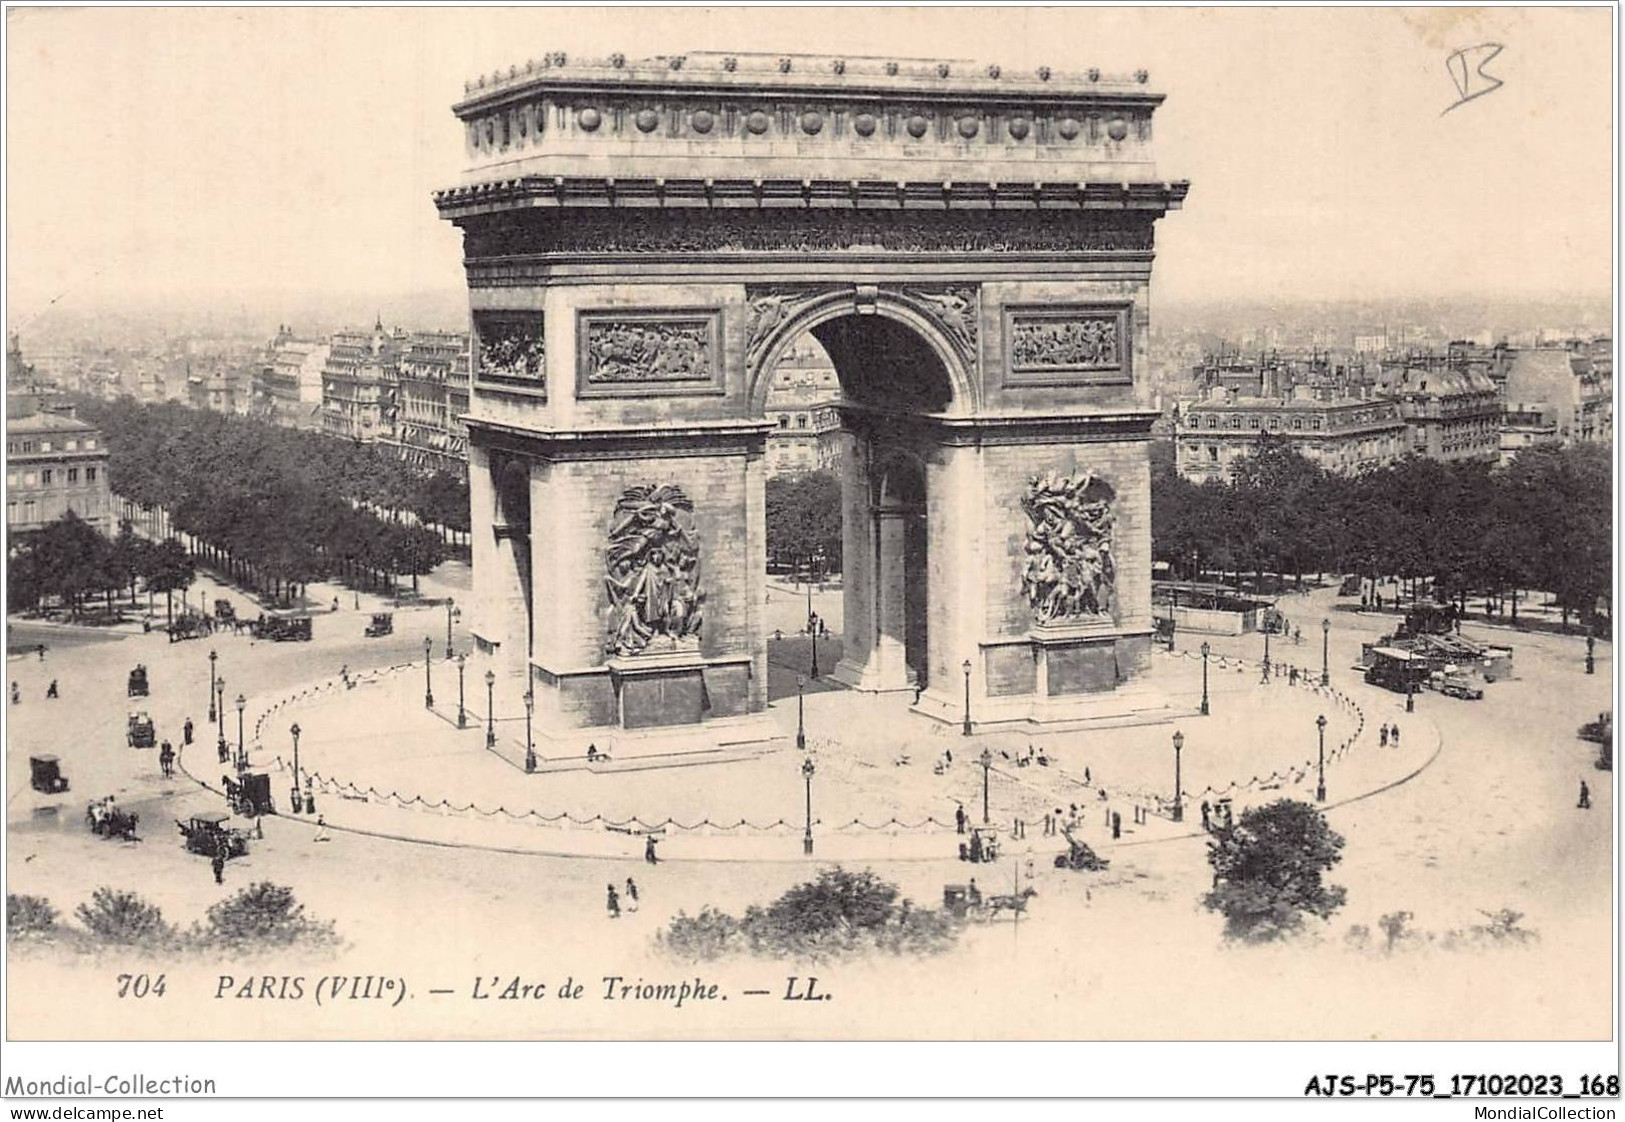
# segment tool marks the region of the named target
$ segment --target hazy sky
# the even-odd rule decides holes
[[[1150,70],[1152,86],[1169,95],[1157,118],[1159,174],[1193,181],[1187,207],[1162,221],[1154,292],[1159,299],[1279,299],[1445,295],[1608,295],[1612,251],[1611,12],[1607,9],[761,9],[144,9],[10,10],[6,27],[8,323],[23,325],[50,300],[89,305],[127,294],[257,291],[383,293],[461,288],[460,241],[453,227],[437,219],[429,192],[455,182],[463,160],[462,129],[449,111],[467,79],[557,49],[576,55],[646,55],[712,49],[974,58],[1014,68]],[[1487,42],[1505,45],[1487,69],[1505,85],[1446,114],[1457,95],[1445,62],[1451,51]]]

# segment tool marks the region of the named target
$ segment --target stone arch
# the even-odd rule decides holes
[[[934,355],[946,375],[952,394],[945,416],[974,416],[980,409],[980,393],[972,365],[947,332],[926,309],[903,294],[885,291],[860,292],[851,288],[834,288],[814,294],[792,293],[768,293],[763,296],[779,296],[791,307],[787,315],[760,338],[749,339],[746,352],[746,376],[752,415],[763,415],[773,373],[786,348],[797,338],[831,322],[848,317],[875,315],[910,328]]]

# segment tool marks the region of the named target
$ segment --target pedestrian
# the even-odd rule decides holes
[[[46,648],[44,644],[39,644],[37,648],[38,659],[43,662],[45,659]]]
[[[1200,804],[1200,809],[1203,829],[1206,833],[1211,828],[1210,823],[1211,807],[1209,802],[1205,800]]]
[[[1119,840],[1121,833],[1121,817],[1120,812],[1111,812],[1111,827],[1113,840]]]
[[[217,885],[223,884],[223,873],[226,861],[222,845],[217,845],[211,860],[212,871]]]
[[[183,724],[183,746],[189,746],[193,743],[194,737],[194,728],[192,719],[188,716]]]
[[[1392,745],[1395,749],[1399,749],[1400,735],[1400,730],[1396,723],[1391,727],[1390,740]]]
[[[956,828],[956,832],[961,835],[966,834],[967,816],[962,804],[956,806],[955,816]]]
[[[627,901],[627,912],[636,913],[639,908],[639,896],[637,886],[632,878],[628,876],[625,887],[625,894]]]
[[[1084,774],[1084,784],[1087,786],[1092,785],[1092,778],[1090,768],[1086,766]]]
[[[1385,723],[1381,728],[1379,734],[1379,747],[1386,748],[1388,744],[1388,727]]]
[[[257,840],[263,840],[264,836],[263,829],[263,818],[256,815],[255,822],[255,835]]]
[[[58,680],[52,679],[48,687],[46,694],[46,699],[56,699],[59,697],[58,686]]]
[[[11,704],[17,704],[20,702],[20,691],[17,683],[13,681],[10,688],[11,696]]]
[[[318,816],[316,833],[313,840],[316,842],[326,842],[330,841],[330,835],[326,825],[324,816]]]
[[[1580,788],[1579,799],[1577,807],[1581,809],[1590,809],[1591,804],[1589,787],[1583,779],[1580,782]]]
[[[340,607],[339,598],[335,596],[332,601],[331,608],[331,612],[338,612]]]
[[[618,893],[614,885],[609,883],[607,890],[606,908],[610,919],[620,918],[621,912]]]
[[[644,854],[646,863],[653,865],[658,864],[658,858],[656,852],[656,843],[657,839],[652,835],[647,835]]]
[[[225,739],[221,736],[217,741],[217,750],[218,762],[223,764],[228,762],[229,758],[229,751]]]
[[[979,906],[982,901],[982,896],[974,878],[971,878],[967,887],[966,894],[966,899],[968,903],[974,906]]]
[[[973,829],[970,834],[969,853],[969,859],[971,863],[980,863],[983,859],[983,844],[979,830]]]

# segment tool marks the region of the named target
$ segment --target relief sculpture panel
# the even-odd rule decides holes
[[[1127,305],[1110,307],[1049,307],[1007,310],[1005,324],[1006,350],[1006,385],[1126,384],[1132,381],[1130,354],[1132,343]]]
[[[705,596],[700,584],[699,547],[692,501],[678,485],[647,485],[628,488],[617,502],[608,536],[605,582],[609,611],[605,650],[614,657],[681,649],[690,650],[697,646]]]
[[[1030,523],[1024,545],[1025,560],[1021,580],[1035,622],[1041,625],[1092,622],[1114,614],[1115,568],[1112,544],[1114,519],[1111,487],[1085,469],[1065,477],[1053,472],[1031,478],[1020,503]]]
[[[473,316],[477,344],[477,374],[481,381],[519,382],[544,390],[546,385],[545,346],[542,314],[538,312],[500,312],[480,311]]]
[[[630,314],[583,312],[579,324],[578,395],[584,397],[708,393],[723,392],[714,312]]]

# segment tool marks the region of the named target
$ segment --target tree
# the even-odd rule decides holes
[[[770,478],[766,487],[766,529],[769,556],[809,565],[814,557],[823,557],[826,571],[839,571],[841,563],[842,506],[841,483],[831,472],[815,471]]]
[[[1329,828],[1317,808],[1295,800],[1283,799],[1245,811],[1233,826],[1216,830],[1208,848],[1208,860],[1214,874],[1213,889],[1203,897],[1204,906],[1225,916],[1225,938],[1256,944],[1281,939],[1302,929],[1306,913],[1326,920],[1345,901],[1346,889],[1322,883],[1322,876],[1340,862],[1344,839]]]
[[[267,882],[259,882],[241,890],[233,896],[208,907],[205,923],[192,931],[191,940],[195,945],[210,947],[234,954],[242,954],[284,949],[296,945],[311,948],[334,948],[340,943],[331,921],[316,921],[306,915],[304,906],[296,902],[292,889]]]

